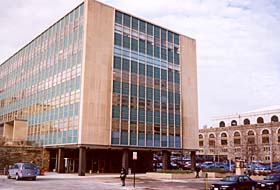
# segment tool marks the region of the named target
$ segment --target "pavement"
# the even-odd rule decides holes
[[[15,190],[19,189],[24,190],[31,190],[35,189],[46,190],[92,190],[148,190],[204,190],[208,187],[213,183],[220,180],[220,178],[208,178],[207,181],[203,178],[181,179],[152,179],[147,177],[146,174],[136,174],[135,179],[135,188],[134,185],[134,179],[133,175],[128,175],[126,182],[126,186],[124,187],[121,186],[121,181],[118,174],[86,174],[86,176],[79,176],[76,174],[59,174],[51,172],[46,172],[44,176],[38,176],[36,181],[25,180],[17,181],[13,179],[7,179],[6,176],[0,175],[0,190]],[[264,176],[251,176],[252,179],[257,180],[262,180]]]
[[[90,189],[97,190],[175,190],[200,190],[205,189],[205,179],[201,178],[189,179],[179,179],[175,180],[163,179],[153,179],[147,178],[145,174],[136,174],[135,179],[135,187],[133,187],[134,181],[133,175],[128,175],[126,182],[126,186],[124,187],[121,186],[121,182],[118,174],[88,174],[85,176],[79,176],[76,174],[63,174],[51,173],[47,172],[44,176],[38,176],[37,181],[23,180],[17,181],[13,179],[7,179],[6,176],[0,176],[0,190],[15,190],[19,189],[24,190],[31,190],[35,189],[46,190],[92,190]],[[208,186],[212,182],[217,181],[217,179],[208,179]]]

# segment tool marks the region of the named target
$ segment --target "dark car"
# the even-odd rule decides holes
[[[261,189],[270,190],[280,190],[280,174],[271,174],[267,176],[266,176],[263,181],[261,181],[258,183],[258,187]]]
[[[232,176],[227,176],[223,178],[220,182],[215,183],[211,185],[210,190],[255,190],[257,187],[257,182],[249,178],[248,176],[244,175],[234,175]]]

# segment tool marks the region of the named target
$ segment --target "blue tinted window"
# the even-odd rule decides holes
[[[146,32],[146,23],[145,22],[140,20],[140,31],[144,33]]]
[[[131,61],[131,72],[134,73],[138,73],[138,63],[134,61]]]
[[[122,13],[118,11],[116,11],[115,14],[115,22],[121,24],[122,24]]]
[[[112,118],[119,118],[120,114],[120,107],[116,106],[113,106],[112,113]]]
[[[116,56],[114,56],[114,68],[119,69],[121,69],[121,58]]]
[[[122,70],[130,72],[129,71],[130,65],[129,64],[129,60],[124,58],[123,57],[123,61],[122,65],[123,63]]]
[[[133,17],[132,20],[132,28],[136,30],[138,30],[138,19]]]
[[[121,131],[121,144],[127,145],[128,143],[128,132],[126,131]]]
[[[122,83],[122,94],[128,95],[129,93],[129,84],[127,83]]]
[[[129,15],[125,14],[124,15],[124,21],[123,25],[129,27],[130,27],[130,23],[131,17]]]
[[[139,63],[139,74],[141,75],[145,75],[145,65],[141,63]]]
[[[114,44],[120,46],[121,46],[122,40],[122,35],[117,33],[115,33],[114,38]]]
[[[128,120],[128,108],[126,107],[122,107],[121,112],[121,118],[127,120]]]

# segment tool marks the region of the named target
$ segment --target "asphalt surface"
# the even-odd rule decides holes
[[[131,190],[129,189],[145,190],[204,190],[206,186],[204,178],[184,179],[176,180],[156,179],[148,179],[144,174],[140,174],[136,175],[135,186],[137,187],[133,188],[133,176],[131,175],[127,178],[125,187],[121,187],[121,182],[118,174],[101,174],[97,175],[77,176],[77,174],[66,174],[46,173],[46,176],[38,176],[36,181],[27,180],[23,180],[17,181],[14,179],[7,179],[6,176],[0,176],[0,190],[53,190],[120,190]],[[212,183],[220,179],[208,179],[208,186]]]

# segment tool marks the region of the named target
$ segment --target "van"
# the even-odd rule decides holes
[[[13,164],[15,165],[9,166],[9,168],[7,176],[8,179],[13,178],[15,178],[16,180],[25,179],[23,178],[28,178],[34,180],[36,180],[36,178],[38,174],[38,168],[35,164],[27,162],[21,162],[17,163]]]

